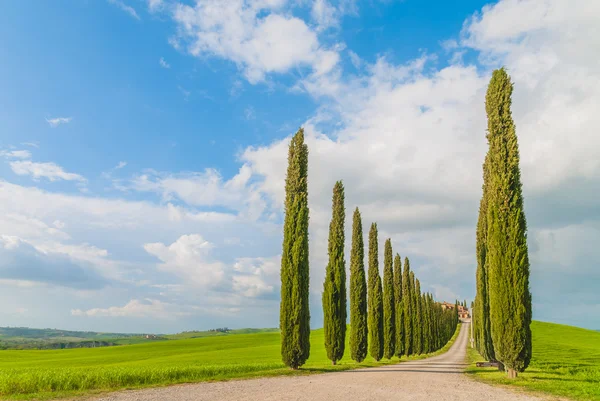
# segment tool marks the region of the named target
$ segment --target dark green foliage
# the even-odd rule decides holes
[[[421,298],[423,329],[423,335],[422,333],[423,342],[423,353],[427,353],[431,352],[430,339],[430,323],[429,308],[427,294],[423,294]]]
[[[370,354],[377,362],[383,357],[383,344],[384,340],[383,327],[383,299],[381,277],[380,279],[378,260],[378,233],[376,223],[372,223],[369,234],[369,256],[368,279],[368,316],[369,346]]]
[[[367,286],[364,265],[364,246],[361,215],[357,207],[353,216],[353,226],[352,243],[350,263],[350,346],[352,359],[358,362],[362,362],[366,357],[368,350],[367,306]]]
[[[280,315],[281,345],[282,362],[294,370],[304,364],[310,353],[309,270],[309,251],[308,236],[309,216],[307,182],[308,164],[308,149],[304,141],[304,132],[302,127],[293,137],[289,146],[287,175],[285,188],[286,192],[284,228],[281,270],[281,292]]]
[[[324,319],[324,340],[328,358],[333,364],[342,359],[345,348],[346,324],[346,277],[344,251],[344,241],[345,237],[344,230],[345,217],[344,194],[343,182],[337,181],[333,189],[332,210],[332,218],[329,229],[328,253],[330,258],[325,273],[324,290],[322,296]]]
[[[404,355],[412,355],[413,351],[413,307],[412,283],[409,259],[405,256],[402,281],[403,289],[402,293],[404,310],[404,332],[405,338]]]
[[[477,258],[476,285],[477,292],[474,309],[472,312],[473,318],[474,337],[477,350],[487,360],[494,361],[495,357],[491,334],[489,303],[488,286],[486,259],[487,253],[487,218],[488,192],[487,192],[489,177],[489,156],[487,156],[483,165],[483,183],[482,190],[483,194],[480,202],[479,215],[476,232],[476,254]]]
[[[395,309],[396,315],[395,323],[396,337],[395,343],[396,347],[395,352],[395,356],[401,357],[404,352],[404,309],[402,293],[402,266],[400,254],[396,254],[394,261],[394,299],[396,307]]]
[[[511,111],[511,98],[513,86],[508,75],[504,69],[494,70],[486,96],[486,110],[488,119],[489,169],[487,220],[487,244],[486,269],[489,286],[489,302],[491,322],[491,332],[496,359],[503,363],[511,374],[525,370],[529,364],[531,357],[531,294],[529,288],[529,265],[526,233],[527,229],[523,204],[522,187],[520,175],[518,143]]]
[[[422,303],[422,299],[420,289],[420,283],[418,279],[415,279],[414,303],[415,311],[414,336],[415,341],[414,344],[414,354],[423,354],[423,322]]]
[[[384,246],[384,261],[383,284],[383,290],[384,300],[383,304],[384,336],[384,357],[390,359],[394,356],[396,335],[395,328],[396,321],[395,312],[394,282],[393,261],[393,254],[391,242],[391,239],[387,239]]]

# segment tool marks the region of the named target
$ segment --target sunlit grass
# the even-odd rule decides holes
[[[323,330],[314,330],[311,335],[311,357],[300,371],[292,371],[281,364],[280,349],[280,336],[278,332],[270,332],[166,341],[136,345],[85,349],[51,350],[14,350],[0,351],[0,396],[12,399],[47,399],[93,392],[166,385],[171,384],[263,376],[306,374],[384,365],[410,359],[421,359],[428,355],[374,362],[369,356],[365,362],[358,364],[351,360],[347,351],[345,357],[334,367],[325,354]],[[446,351],[458,335],[458,329],[453,338],[438,354]]]
[[[483,360],[478,353],[469,347],[468,356],[471,365],[466,371],[474,378],[487,382],[512,386],[580,400],[600,400],[600,333],[593,331],[574,327],[542,322],[532,322],[533,348],[533,357],[529,368],[514,380],[507,379],[505,373],[493,368],[475,368],[474,363]]]

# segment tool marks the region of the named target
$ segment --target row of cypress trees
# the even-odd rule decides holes
[[[457,309],[444,311],[429,293],[421,293],[420,284],[410,269],[409,259],[405,258],[403,267],[400,254],[393,255],[391,239],[385,240],[383,256],[383,279],[379,271],[378,229],[376,223],[371,223],[368,241],[368,278],[365,273],[363,229],[360,211],[356,208],[353,215],[352,240],[350,263],[350,353],[353,360],[361,363],[369,354],[377,361],[397,356],[430,353],[442,347],[455,332],[458,321]],[[346,335],[346,277],[344,253],[345,235],[344,227],[345,213],[343,184],[339,180],[333,188],[332,211],[328,243],[329,261],[326,270],[323,295],[324,326],[325,346],[328,357],[334,365],[343,358]]]
[[[504,69],[494,70],[487,90],[485,103],[488,121],[487,139],[489,147],[483,166],[483,191],[476,230],[476,251],[477,261],[476,280],[477,292],[473,307],[473,334],[475,346],[482,356],[488,360],[500,362],[507,372],[510,379],[526,369],[531,359],[532,350],[530,325],[532,317],[531,296],[529,288],[529,263],[526,236],[527,231],[520,175],[518,142],[511,112],[512,82]]]
[[[368,279],[365,273],[363,230],[360,212],[357,207],[353,214],[352,239],[350,263],[350,353],[353,360],[361,363],[369,354],[376,360],[397,356],[429,353],[441,348],[452,336],[458,324],[457,311],[443,310],[430,293],[421,293],[419,281],[411,270],[408,257],[402,265],[400,254],[393,255],[391,240],[387,238],[384,248],[384,265],[383,284],[379,273],[378,236],[377,223],[372,223],[369,233],[368,264]],[[288,166],[285,187],[286,191],[284,228],[281,270],[281,289],[280,320],[282,361],[289,367],[296,369],[305,363],[310,353],[309,270],[308,223],[309,219],[307,175],[308,171],[308,149],[304,141],[304,132],[302,128],[292,138],[288,153]],[[329,228],[328,250],[329,260],[326,268],[322,299],[323,306],[325,346],[328,358],[335,364],[344,357],[347,325],[346,265],[344,252],[345,236],[345,200],[343,183],[339,180],[333,188],[332,217]]]

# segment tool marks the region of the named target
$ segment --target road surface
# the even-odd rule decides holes
[[[446,354],[423,360],[403,363],[381,367],[304,376],[284,377],[179,385],[169,387],[119,392],[103,396],[98,400],[109,401],[293,401],[401,401],[405,400],[418,401],[422,400],[449,401],[530,401],[542,399],[473,381],[463,374],[468,337],[469,323],[462,325],[462,329],[456,341]]]

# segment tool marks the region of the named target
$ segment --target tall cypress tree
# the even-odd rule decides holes
[[[415,279],[415,294],[414,292],[415,312],[416,310],[415,316],[414,333],[415,341],[414,350],[415,354],[423,354],[423,322],[422,303],[422,299],[420,289],[420,283],[418,279]]]
[[[388,238],[385,243],[384,248],[384,263],[383,284],[384,306],[383,310],[384,324],[384,357],[390,359],[394,356],[396,335],[395,330],[396,319],[395,314],[394,282],[393,267],[393,254],[391,242],[391,239]]]
[[[308,236],[309,216],[307,183],[308,163],[308,148],[304,141],[304,132],[301,127],[291,140],[288,155],[288,166],[285,187],[286,193],[283,244],[281,268],[281,292],[280,315],[281,345],[282,362],[294,370],[304,364],[310,353],[310,323],[309,300],[309,251]]]
[[[413,354],[413,320],[412,283],[409,259],[405,257],[402,280],[403,290],[402,294],[403,298],[404,314],[404,333],[405,337],[404,354],[408,356]]]
[[[394,294],[396,317],[395,321],[396,339],[395,343],[396,347],[394,354],[400,358],[404,352],[404,309],[402,291],[402,269],[401,258],[399,254],[396,254],[394,261]]]
[[[328,248],[329,260],[325,274],[324,289],[322,297],[324,320],[324,336],[326,352],[333,365],[343,357],[345,348],[346,326],[346,277],[344,251],[344,241],[345,237],[344,230],[345,217],[344,194],[344,188],[341,181],[337,181],[333,188],[332,211],[332,219],[330,225]]]
[[[364,266],[364,245],[361,216],[358,208],[356,208],[353,217],[353,226],[352,243],[350,265],[350,346],[352,359],[358,362],[362,362],[366,357],[368,350],[367,306],[367,289],[366,276]]]
[[[369,256],[368,279],[368,318],[369,346],[370,354],[377,362],[383,357],[383,343],[384,339],[383,326],[383,299],[381,278],[379,273],[378,256],[378,232],[376,223],[372,223],[369,234]]]
[[[494,361],[495,357],[491,333],[490,311],[489,308],[488,278],[486,262],[487,252],[487,236],[488,226],[487,222],[489,175],[489,168],[490,158],[488,150],[483,166],[483,174],[482,197],[480,202],[479,213],[476,232],[476,255],[477,259],[476,282],[477,293],[476,300],[476,316],[474,320],[474,333],[475,339],[479,353],[487,360]]]
[[[528,367],[531,357],[531,294],[529,288],[529,267],[526,220],[524,212],[521,180],[520,175],[518,143],[511,111],[512,82],[504,69],[494,70],[486,95],[486,110],[488,119],[489,167],[489,192],[487,216],[487,253],[486,260],[489,288],[489,299],[492,339],[496,359],[503,363],[508,372],[509,377],[513,378]]]

